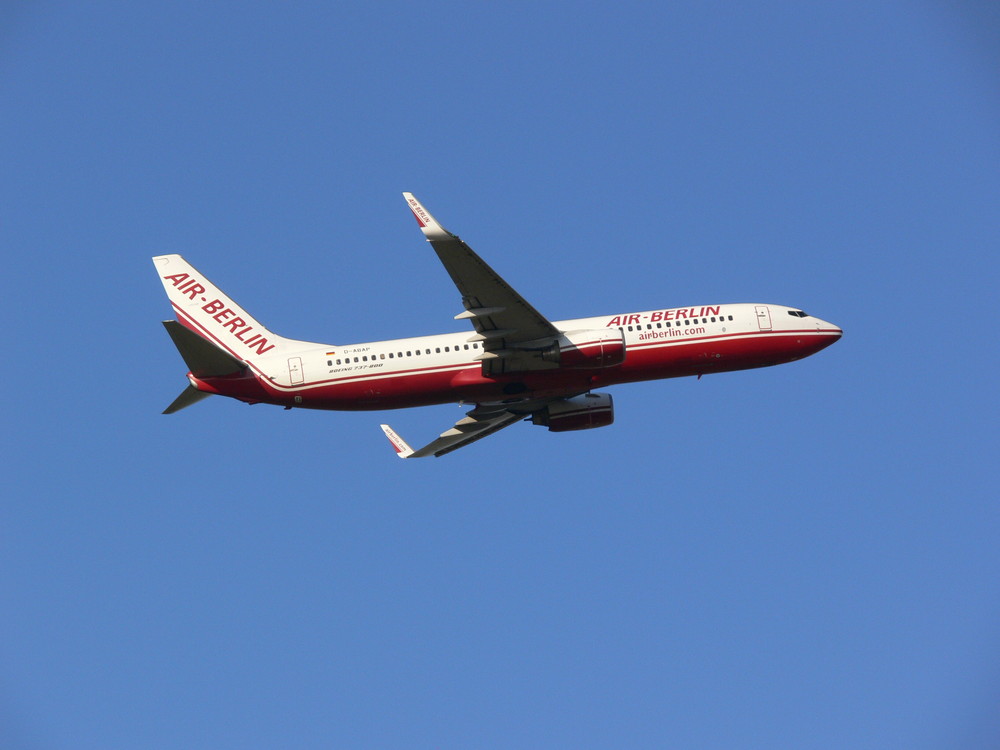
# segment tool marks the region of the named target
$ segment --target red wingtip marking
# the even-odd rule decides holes
[[[419,216],[411,206],[411,212],[416,220],[418,224],[422,229],[426,227],[426,225]]]

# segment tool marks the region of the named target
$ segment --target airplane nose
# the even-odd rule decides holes
[[[816,328],[818,332],[835,336],[835,340],[839,339],[843,334],[843,330],[839,327],[833,324],[817,318],[816,321]]]
[[[843,330],[838,326],[819,318],[813,317],[812,320],[815,326],[816,334],[812,342],[812,349],[810,353],[814,353],[826,348],[839,341],[843,334]]]

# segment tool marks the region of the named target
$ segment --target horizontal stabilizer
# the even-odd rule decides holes
[[[163,321],[164,326],[192,374],[197,378],[218,377],[237,373],[247,368],[246,364],[174,320]]]
[[[165,414],[171,414],[196,403],[212,394],[205,392],[199,390],[190,384],[162,413]]]

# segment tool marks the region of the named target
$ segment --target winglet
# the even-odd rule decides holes
[[[399,458],[409,458],[414,452],[406,442],[387,424],[381,424],[381,428],[397,453]]]
[[[408,204],[422,231],[429,240],[453,237],[450,232],[443,228],[415,197],[412,193],[404,192],[403,195]]]

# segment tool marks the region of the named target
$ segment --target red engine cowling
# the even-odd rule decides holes
[[[588,429],[606,426],[612,424],[614,420],[612,397],[608,394],[590,393],[550,403],[546,408],[532,415],[532,424],[548,427],[549,431],[558,432]]]
[[[623,332],[618,328],[604,330],[592,330],[571,332],[564,335],[559,343],[559,366],[573,368],[602,368],[620,365],[625,360],[626,348]]]

